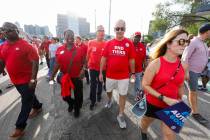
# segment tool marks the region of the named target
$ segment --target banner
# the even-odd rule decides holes
[[[182,128],[184,125],[184,123],[189,115],[190,115],[191,111],[191,108],[187,107],[189,106],[187,105],[182,101],[174,105],[168,107],[160,111],[156,112],[156,114],[160,120],[161,120],[174,131],[174,132],[179,133]]]
[[[147,110],[146,97],[144,96],[143,98],[136,102],[132,109],[132,111],[137,117],[141,117],[145,114]]]

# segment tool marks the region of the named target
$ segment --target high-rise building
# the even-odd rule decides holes
[[[79,35],[81,36],[85,36],[89,34],[90,32],[90,23],[87,22],[85,18],[80,18],[78,19],[79,23]]]
[[[58,14],[57,17],[57,22],[56,31],[57,37],[62,38],[63,38],[63,34],[66,29],[68,29],[68,16],[66,15]]]
[[[42,26],[34,25],[36,26],[32,25],[24,25],[24,31],[30,35],[32,36],[36,35],[34,36],[40,36],[41,37],[46,35],[47,36],[51,36],[51,32],[50,34],[48,26]]]
[[[75,35],[79,35],[79,25],[78,18],[72,14],[69,13],[68,16],[68,28],[72,30],[73,31]]]
[[[58,37],[63,38],[63,34],[66,29],[70,29],[74,31],[75,35],[85,36],[89,34],[90,32],[90,25],[86,20],[85,18],[80,18],[71,13],[69,13],[66,15],[58,14],[57,17],[57,21],[56,32]]]

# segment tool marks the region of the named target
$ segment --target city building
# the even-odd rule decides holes
[[[57,17],[57,22],[56,31],[57,37],[62,38],[63,38],[63,34],[66,29],[68,29],[68,16],[66,15],[58,14]]]
[[[78,19],[79,25],[79,35],[81,36],[85,36],[89,34],[90,32],[90,23],[87,22],[85,18],[80,18]]]
[[[52,35],[49,30],[49,27],[48,26],[44,26],[32,25],[24,25],[24,31],[31,36],[36,36],[40,37],[47,36],[52,36]]]
[[[57,16],[57,20],[56,33],[59,38],[63,38],[63,34],[66,29],[70,29],[74,31],[75,35],[79,35],[83,37],[89,35],[90,31],[90,22],[89,24],[86,20],[86,18],[81,18],[71,13],[69,13],[65,15],[63,14],[58,14]]]

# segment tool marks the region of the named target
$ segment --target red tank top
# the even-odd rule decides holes
[[[151,86],[153,89],[157,89],[159,87],[164,83],[167,83],[171,77],[172,77],[176,70],[178,66],[180,60],[178,58],[176,62],[169,62],[162,57],[160,57],[160,68],[157,74],[155,75],[151,84]],[[184,79],[184,70],[182,66],[183,65],[181,65],[179,70],[174,79],[169,82],[168,84],[161,88],[157,90],[159,93],[167,97],[173,98],[174,99],[179,99],[179,96],[178,91],[181,84],[183,83]],[[168,105],[164,102],[159,100],[154,96],[146,92],[146,98],[148,102],[149,103],[158,107],[163,108],[168,107]]]

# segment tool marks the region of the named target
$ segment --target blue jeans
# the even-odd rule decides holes
[[[28,83],[24,84],[18,85],[15,85],[15,86],[19,93],[20,93],[21,97],[21,101],[22,105],[21,108],[21,112],[19,114],[18,118],[16,122],[16,128],[23,129],[26,127],[27,123],[26,123],[30,112],[32,108],[36,109],[40,109],[42,106],[42,105],[37,99],[35,93],[35,89],[30,89],[28,85]]]
[[[142,72],[138,73],[135,73],[136,81],[135,79],[134,91],[134,95],[136,95],[136,93],[138,90],[142,90],[141,82],[142,80]]]
[[[50,66],[48,74],[50,78],[51,76],[54,68],[55,62],[55,57],[51,58],[50,59]]]

